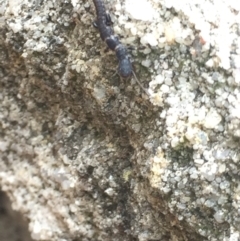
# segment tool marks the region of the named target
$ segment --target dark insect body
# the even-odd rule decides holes
[[[131,76],[133,70],[131,62],[128,56],[128,53],[126,48],[119,40],[118,36],[114,35],[114,31],[111,27],[111,20],[109,15],[107,14],[103,0],[93,0],[95,7],[97,16],[96,23],[96,24],[99,30],[101,38],[107,44],[108,48],[115,52],[118,59],[119,63],[118,69],[119,75],[125,78]]]
[[[101,39],[107,44],[108,48],[115,52],[117,58],[119,62],[118,67],[118,72],[121,77],[126,78],[131,76],[134,75],[134,77],[142,89],[149,95],[149,94],[136,77],[135,73],[134,73],[132,64],[129,58],[127,49],[120,41],[118,37],[119,36],[114,35],[114,32],[111,26],[113,24],[109,15],[106,11],[105,6],[103,0],[93,0],[93,2],[95,6],[97,18],[95,22],[95,26],[99,29]]]

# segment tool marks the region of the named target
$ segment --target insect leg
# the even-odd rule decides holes
[[[110,14],[106,13],[106,25],[109,26],[113,25],[113,22],[112,22]]]

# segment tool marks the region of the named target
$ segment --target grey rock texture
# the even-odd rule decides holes
[[[107,8],[111,11],[116,33],[123,36],[122,40],[134,46],[133,55],[137,76],[145,87],[149,86],[150,97],[144,93],[134,79],[122,80],[115,74],[117,63],[114,53],[104,51],[105,47],[92,23],[95,17],[92,1],[48,0],[26,1],[7,0],[0,2],[0,143],[0,187],[11,199],[13,209],[18,210],[29,220],[29,229],[34,240],[112,240],[167,241],[214,240],[239,241],[240,223],[239,145],[240,129],[240,67],[239,8],[232,2],[219,1],[225,9],[229,28],[217,22],[221,12],[211,1],[203,1],[216,12],[204,15],[205,8],[196,1],[187,1],[174,5],[174,1],[138,1],[151,13],[135,14],[131,7],[132,1],[106,1]],[[203,15],[200,23],[193,17],[195,12]]]

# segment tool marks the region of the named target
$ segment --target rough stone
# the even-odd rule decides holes
[[[29,221],[29,229],[34,240],[117,240],[203,241],[238,240],[240,229],[239,207],[240,203],[239,167],[240,155],[239,143],[240,131],[240,91],[239,87],[240,19],[239,7],[236,1],[210,0],[181,1],[169,0],[141,0],[138,4],[131,0],[105,0],[106,6],[113,20],[113,28],[123,42],[131,45],[136,75],[144,87],[148,89],[148,97],[134,79],[122,80],[115,73],[118,64],[114,53],[104,51],[107,46],[101,41],[98,31],[91,25],[95,18],[95,12],[92,1],[74,0],[14,1],[0,1],[0,48],[0,184],[1,188],[11,199],[13,208],[23,214]]]

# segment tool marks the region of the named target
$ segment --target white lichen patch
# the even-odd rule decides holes
[[[131,18],[135,20],[148,21],[152,21],[155,16],[157,16],[157,10],[155,9],[154,8],[149,1],[145,0],[138,0],[137,5],[137,12],[136,9],[136,1],[134,0],[126,0],[125,3],[126,11],[130,16]]]
[[[235,163],[239,161],[239,146],[235,142],[235,138],[240,138],[240,92],[239,88],[240,78],[240,38],[239,31],[240,25],[239,5],[234,1],[186,1],[162,0],[158,1],[150,0],[140,2],[133,7],[133,1],[126,1],[126,6],[118,4],[117,13],[124,11],[130,19],[125,17],[119,24],[123,26],[122,31],[129,39],[133,35],[140,40],[141,45],[150,46],[152,51],[141,52],[146,54],[146,59],[141,60],[141,64],[149,69],[152,75],[149,84],[150,101],[153,105],[161,107],[161,112],[157,121],[160,126],[159,130],[163,133],[160,140],[161,155],[155,154],[151,162],[151,174],[149,178],[152,185],[165,193],[173,192],[169,206],[173,213],[179,213],[179,219],[185,218],[192,225],[200,221],[190,210],[189,206],[201,209],[203,207],[213,209],[213,216],[217,223],[230,222],[234,219],[235,226],[239,226],[239,219],[234,214],[240,210],[236,207],[240,204],[238,192],[233,189],[226,175],[230,173],[231,180],[237,172]],[[177,163],[166,157],[166,148],[177,149],[187,147],[193,150],[192,158],[183,168]],[[235,196],[234,211],[223,209],[227,201]],[[210,230],[199,228],[199,234],[210,237],[214,236]],[[224,236],[224,231],[221,236],[214,240],[232,240],[237,234]],[[194,201],[189,195],[191,189],[190,183],[194,184]],[[145,13],[141,15],[142,11],[141,7],[142,2],[146,2]],[[131,21],[131,29],[123,30]],[[156,49],[160,51],[154,56]],[[147,56],[151,52],[151,59]],[[168,164],[163,167],[163,163]]]

